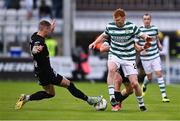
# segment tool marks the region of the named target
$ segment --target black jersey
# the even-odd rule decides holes
[[[31,36],[30,48],[33,58],[35,74],[36,77],[38,78],[39,82],[40,85],[45,86],[51,84],[56,85],[60,85],[61,81],[62,81],[63,77],[55,72],[52,68],[50,64],[49,54],[47,46],[45,43],[45,38],[38,35],[37,36],[37,32],[35,33]],[[36,48],[37,46],[41,46],[42,48],[43,49],[39,52],[38,53]]]
[[[45,38],[38,35],[37,36],[37,32],[35,33],[31,36],[31,38],[30,47],[33,58],[35,70],[35,73],[42,73],[46,74],[50,71],[52,71],[51,64],[50,66],[49,53],[47,47],[47,45],[45,43]],[[41,52],[37,53],[33,52],[33,48],[36,46],[42,46],[43,48]]]

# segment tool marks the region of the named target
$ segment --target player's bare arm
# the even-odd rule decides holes
[[[140,36],[140,37],[144,39],[144,41],[145,39],[147,43],[148,41],[148,43],[152,41],[153,40],[152,37],[151,37],[148,35],[144,33]]]
[[[51,32],[53,32],[55,28],[56,24],[56,20],[54,18],[51,23]]]
[[[162,51],[163,47],[162,44],[161,44],[159,39],[157,35],[156,38],[157,36],[157,45],[160,51]]]
[[[149,48],[150,46],[151,48],[151,43],[147,42],[145,42],[144,46],[139,45],[136,41],[135,44],[135,49],[139,52],[143,51]]]
[[[33,54],[37,54],[41,52],[42,51],[44,46],[40,45],[36,45],[34,46],[33,47],[32,52]]]
[[[143,46],[141,46],[137,43],[135,41],[135,49],[139,52],[143,51],[144,50]]]
[[[109,36],[103,33],[94,41],[94,42],[89,45],[89,49],[95,49],[96,45],[99,43],[104,42],[108,37],[109,39]]]
[[[100,48],[100,52],[108,52],[110,48],[110,45],[107,43],[103,43]]]

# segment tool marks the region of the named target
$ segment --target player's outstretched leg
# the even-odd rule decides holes
[[[17,102],[16,101],[15,109],[17,110],[21,109],[23,105],[27,102],[25,99],[25,97],[26,99],[25,94],[21,94]]]
[[[131,81],[131,84],[134,90],[137,100],[139,107],[141,111],[147,111],[146,107],[145,106],[143,98],[141,89],[137,79],[137,75],[135,74],[133,74],[129,76],[129,80]]]
[[[110,103],[112,107],[112,109],[110,110],[115,111],[119,111],[120,109],[118,102],[116,101],[114,92],[115,90],[115,86],[114,81],[118,79],[115,78],[118,78],[116,77],[120,75],[117,73],[117,68],[118,68],[115,62],[108,60],[108,74],[107,78],[108,90],[110,99]]]
[[[45,91],[39,91],[31,95],[29,95],[21,94],[17,102],[16,101],[15,109],[18,110],[22,108],[24,104],[28,102],[29,101],[37,100],[41,100],[47,98],[51,98],[55,96],[50,94],[49,94]]]
[[[37,100],[35,101],[40,100],[54,97],[55,95],[55,93],[54,86],[50,84],[51,85],[44,86],[42,87],[46,90],[44,91],[39,91],[33,94],[29,95],[21,94],[21,95],[16,103],[15,108],[17,110],[21,109],[25,103],[26,103],[29,101]]]
[[[161,92],[162,98],[162,102],[170,102],[170,100],[167,96],[166,94],[165,83],[163,77],[159,78],[158,79],[158,84]]]
[[[100,102],[103,98],[103,96],[93,96],[95,97],[91,96],[88,96],[87,103],[90,105],[95,105]]]
[[[77,89],[75,85],[67,79],[63,77],[62,81],[61,82],[61,86],[66,87],[73,96],[77,98],[81,99],[87,102],[88,104],[93,105],[94,105],[100,102],[103,98],[103,96],[92,96],[94,97],[88,96],[81,91],[82,90]]]
[[[152,80],[149,80],[146,75],[144,78],[144,79],[143,83],[141,87],[142,92],[142,96],[145,96],[147,88],[148,83]]]

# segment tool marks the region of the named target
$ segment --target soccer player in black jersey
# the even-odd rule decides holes
[[[75,86],[71,81],[60,75],[55,72],[50,65],[49,54],[47,47],[45,43],[45,37],[53,31],[55,27],[55,20],[54,20],[51,22],[50,22],[46,20],[42,20],[41,22],[40,20],[38,32],[34,33],[31,37],[30,47],[31,53],[33,57],[34,66],[35,70],[35,75],[38,79],[39,80],[39,84],[43,87],[44,90],[43,91],[39,91],[33,94],[29,95],[21,94],[15,106],[15,109],[21,109],[24,104],[30,101],[39,100],[55,97],[55,92],[54,85],[59,86],[61,86],[67,88],[70,93],[74,96],[85,101],[87,101],[88,104],[93,105],[94,105],[102,100],[102,96],[98,96],[92,97],[86,95],[81,91],[75,87]]]

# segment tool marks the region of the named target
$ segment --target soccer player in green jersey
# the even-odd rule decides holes
[[[115,92],[114,91],[116,101],[119,103],[119,106],[121,109],[121,105],[123,104],[121,104],[123,101],[124,100],[130,95],[133,93],[133,89],[128,78],[124,76],[124,74],[122,69],[121,67],[117,70],[116,75],[114,82],[114,86]],[[110,39],[101,44],[100,49],[99,48],[100,52],[108,52],[110,48]],[[122,90],[120,90],[122,84],[124,84],[124,87],[126,87]]]
[[[152,80],[152,72],[155,72],[157,78],[161,93],[162,97],[162,101],[164,102],[168,102],[170,101],[167,97],[165,87],[165,83],[162,75],[161,68],[161,61],[159,53],[159,50],[162,50],[162,46],[158,38],[158,30],[156,26],[152,25],[151,24],[151,15],[147,13],[143,15],[143,20],[144,26],[141,26],[140,29],[143,32],[147,34],[154,39],[149,43],[151,43],[151,47],[145,50],[140,53],[140,57],[143,67],[145,71],[146,75],[143,82],[142,87],[143,94],[144,96],[147,88],[147,84]],[[139,39],[139,45],[143,46],[145,42],[145,40],[141,39]]]
[[[90,49],[95,48],[98,43],[101,42],[105,41],[106,39],[110,38],[111,41],[110,48],[108,56],[108,75],[107,79],[108,89],[110,97],[110,102],[112,106],[112,111],[116,111],[120,110],[120,108],[116,100],[115,101],[114,88],[114,82],[117,69],[121,66],[125,75],[125,77],[128,77],[135,92],[136,97],[141,111],[145,111],[147,110],[144,104],[142,93],[140,86],[137,79],[137,74],[138,74],[135,60],[136,58],[136,54],[134,37],[136,36],[141,37],[147,41],[151,40],[151,39],[148,35],[143,33],[139,30],[137,26],[130,22],[126,21],[125,22],[126,18],[125,12],[124,10],[119,8],[120,9],[115,10],[113,14],[113,17],[114,21],[110,23],[106,26],[106,29],[103,34],[102,34],[92,43],[89,46]]]

